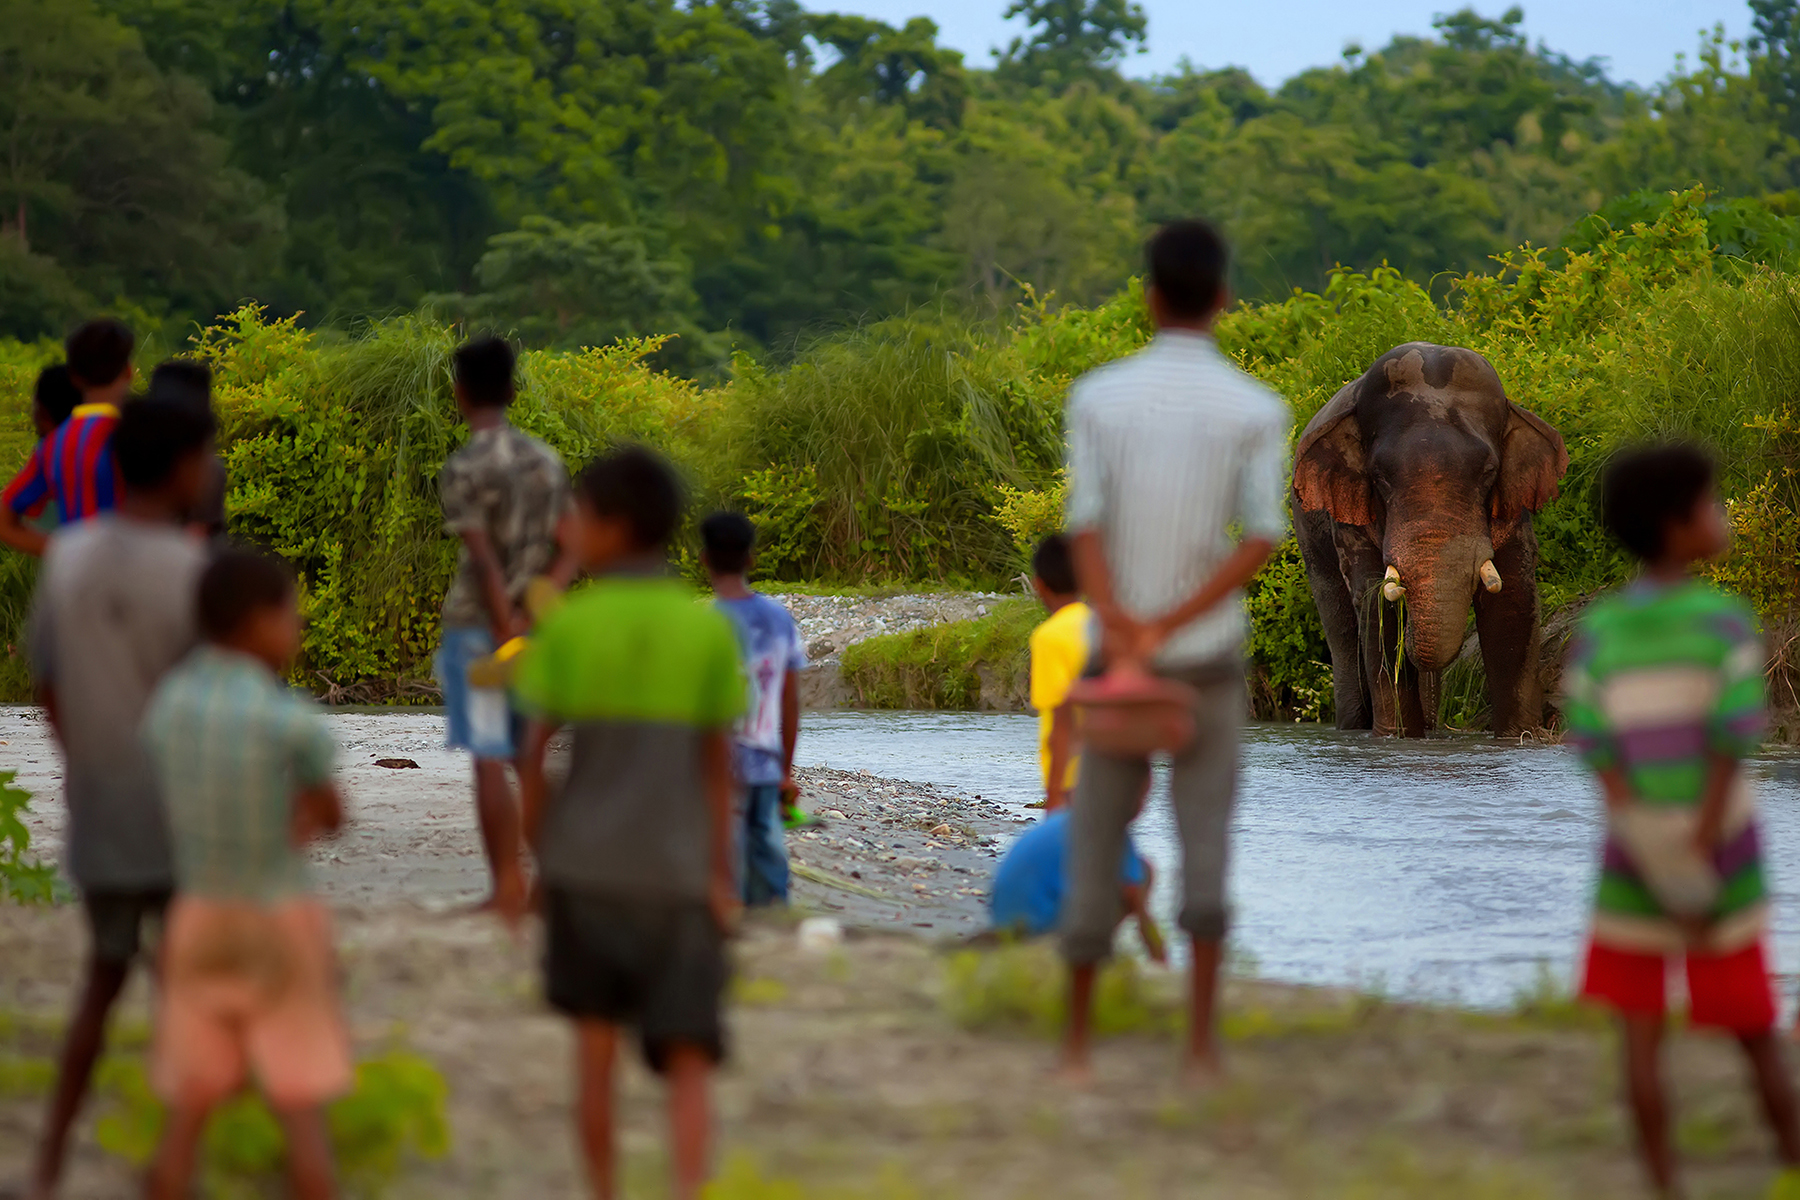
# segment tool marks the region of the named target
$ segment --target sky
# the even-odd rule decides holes
[[[1260,0],[1141,0],[1149,19],[1147,52],[1127,58],[1124,71],[1137,77],[1171,71],[1184,55],[1199,67],[1246,66],[1265,86],[1273,86],[1305,68],[1336,62],[1349,42],[1373,51],[1396,33],[1428,34],[1434,14],[1463,8],[1465,0]],[[1526,35],[1578,60],[1601,56],[1612,79],[1649,85],[1669,74],[1680,51],[1692,56],[1702,31],[1722,22],[1729,37],[1746,36],[1751,18],[1745,0],[1537,0],[1523,3]],[[991,48],[1005,45],[1021,31],[1020,23],[1001,19],[1009,0],[804,0],[809,9],[862,14],[899,26],[912,16],[930,16],[940,27],[940,42],[963,51],[972,65],[986,65]],[[1498,17],[1510,0],[1478,0],[1475,6],[1483,15]]]

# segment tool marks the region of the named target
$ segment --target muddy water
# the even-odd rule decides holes
[[[1572,754],[1563,748],[1502,746],[1482,736],[1402,743],[1308,727],[1263,725],[1247,729],[1230,885],[1236,910],[1235,950],[1258,975],[1287,981],[1361,986],[1397,995],[1481,1005],[1505,1005],[1547,969],[1565,985],[1572,977],[1597,859],[1599,797]],[[806,717],[799,761],[944,784],[1022,805],[1039,796],[1034,717],[1006,714],[820,713]],[[1752,764],[1760,786],[1776,910],[1776,959],[1784,974],[1800,969],[1800,756],[1779,753]],[[1178,901],[1174,880],[1178,855],[1165,781],[1160,779],[1135,831],[1140,847],[1159,869],[1158,909],[1171,917]]]

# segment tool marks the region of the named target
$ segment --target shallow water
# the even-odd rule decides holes
[[[1548,970],[1565,986],[1572,981],[1598,858],[1600,800],[1593,784],[1570,751],[1557,747],[1507,745],[1477,735],[1398,743],[1308,726],[1260,725],[1247,728],[1230,882],[1235,911],[1234,950],[1258,976],[1298,982],[1358,986],[1396,996],[1503,1006]],[[798,761],[946,785],[1022,806],[1040,796],[1034,716],[1012,714],[839,712],[806,715]],[[1800,965],[1800,755],[1782,752],[1756,760],[1775,913],[1775,956],[1784,973]],[[1134,831],[1140,848],[1158,869],[1157,911],[1172,918],[1178,857],[1165,780],[1159,779]]]

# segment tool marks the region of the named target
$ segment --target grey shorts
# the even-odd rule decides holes
[[[1236,794],[1241,731],[1247,708],[1243,666],[1237,660],[1161,672],[1196,689],[1194,742],[1171,762],[1171,798],[1183,853],[1181,927],[1201,940],[1222,941],[1229,927],[1225,886],[1231,816]],[[1124,914],[1116,876],[1129,825],[1147,786],[1151,767],[1148,758],[1119,758],[1084,749],[1078,782],[1071,802],[1067,898],[1062,918],[1061,939],[1064,956],[1073,964],[1094,964],[1110,956],[1114,933]]]
[[[147,922],[159,929],[172,895],[170,888],[124,890],[87,890],[82,893],[82,903],[91,934],[92,958],[101,963],[129,966],[143,949],[143,927]]]
[[[699,1046],[717,1063],[725,1050],[720,1008],[729,973],[723,938],[705,903],[639,901],[551,887],[547,889],[545,978],[548,1003],[568,1016],[635,1027],[648,1065],[660,1073],[673,1042]]]

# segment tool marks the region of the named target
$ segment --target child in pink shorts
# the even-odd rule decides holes
[[[166,797],[177,886],[162,946],[162,986],[153,1051],[153,1084],[170,1106],[163,1141],[151,1171],[148,1196],[171,1200],[188,1195],[201,1135],[211,1110],[255,1079],[284,1128],[293,1196],[319,1200],[336,1192],[322,1105],[351,1085],[353,1063],[338,1003],[328,914],[309,891],[302,849],[309,839],[338,829],[343,808],[330,774],[335,748],[315,706],[286,689],[279,674],[299,651],[300,625],[293,578],[282,562],[242,550],[226,550],[215,557],[201,578],[197,612],[205,642],[163,679],[150,705],[143,730]]]

